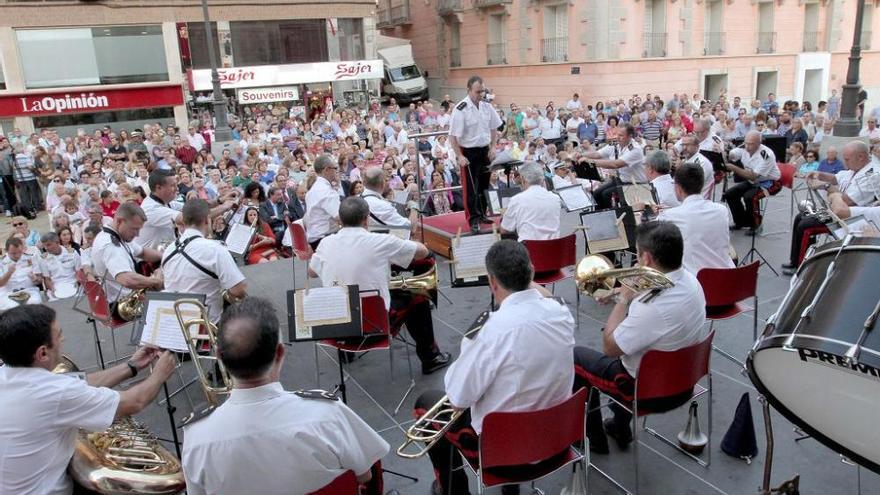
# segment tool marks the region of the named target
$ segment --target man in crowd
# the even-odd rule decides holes
[[[307,209],[303,218],[308,241],[313,249],[317,249],[322,240],[337,230],[339,215],[340,197],[338,192],[334,189],[333,184],[338,180],[337,176],[339,167],[332,157],[326,154],[318,157],[313,166],[317,179],[314,184],[308,191],[305,198]]]
[[[283,200],[283,191],[278,187],[273,186],[269,188],[266,200],[259,206],[259,214],[262,221],[268,223],[274,234],[279,246],[287,228],[285,220],[288,214],[286,205]]]

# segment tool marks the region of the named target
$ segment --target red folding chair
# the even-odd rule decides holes
[[[373,350],[389,350],[389,360],[392,384],[394,375],[394,367],[393,352],[391,352],[391,340],[401,332],[403,321],[402,316],[406,312],[396,312],[392,315],[386,310],[384,301],[380,295],[361,296],[361,311],[363,339],[353,342],[349,339],[345,340],[324,339],[317,343],[322,346],[334,348],[338,351],[361,353]],[[409,386],[396,408],[394,414],[398,413],[403,403],[412,391],[415,385],[409,349],[409,344],[405,343],[410,382]]]
[[[783,188],[787,188],[791,191],[790,198],[790,217],[793,217],[793,213],[795,201],[794,194],[794,179],[798,169],[794,165],[787,163],[779,163],[777,164],[781,174],[780,182]]]
[[[702,342],[674,351],[648,351],[642,358],[635,381],[635,390],[632,404],[624,404],[609,395],[609,399],[634,414],[637,418],[643,418],[641,429],[669,445],[704,467],[708,467],[711,462],[712,404],[712,377],[710,367],[710,361],[714,331],[710,333]],[[707,457],[705,461],[681,448],[678,443],[665,437],[647,425],[647,415],[668,412],[690,402],[708,392],[708,434],[709,444],[705,447]],[[681,399],[681,403],[661,410],[643,408],[638,405],[640,401],[652,400],[680,396],[689,392],[689,397]],[[638,494],[639,486],[639,428],[637,424],[633,428],[634,462],[636,485],[634,493]],[[589,466],[620,489],[629,493],[625,487],[591,462]],[[700,386],[699,381],[704,377],[708,377],[707,387]],[[593,387],[591,393],[603,393],[597,388]]]
[[[478,466],[468,460],[465,464],[478,478],[478,493],[483,493],[485,488],[501,485],[531,483],[533,490],[535,481],[549,475],[570,464],[581,462],[583,481],[586,487],[586,455],[576,446],[586,446],[585,421],[585,405],[587,390],[582,388],[566,400],[556,405],[542,410],[526,412],[495,412],[485,416],[479,440],[479,453]]]
[[[698,272],[697,279],[702,287],[706,303],[706,316],[710,323],[710,331],[714,329],[714,321],[730,319],[750,309],[740,302],[753,297],[753,343],[757,338],[758,312],[758,300],[757,289],[759,261],[754,261],[748,265],[732,268],[704,268]],[[715,351],[740,366],[744,366],[744,362],[721,348],[712,346]]]
[[[574,277],[577,260],[576,255],[576,235],[573,233],[565,237],[548,240],[527,240],[522,242],[527,250],[535,272],[534,281],[541,285],[553,284],[551,289],[555,291],[555,283]],[[576,291],[576,324],[579,329],[579,319],[580,291]]]
[[[358,495],[359,491],[359,485],[355,473],[351,471],[346,471],[329,484],[318,490],[310,493],[307,495]]]
[[[92,324],[98,360],[102,370],[106,366],[103,356],[103,352],[98,333],[97,324],[100,323],[109,330],[114,352],[114,362],[120,361],[118,354],[115,336],[116,330],[133,322],[122,320],[113,316],[110,310],[108,301],[105,290],[100,282],[86,279],[85,275],[78,273],[77,277],[81,284],[84,296],[87,300],[89,308],[89,313],[86,320]]]
[[[313,251],[307,240],[302,218],[293,222],[288,222],[288,227],[291,235],[292,253],[293,251],[292,264],[293,288],[296,289],[296,259],[306,262],[306,266],[313,255]]]

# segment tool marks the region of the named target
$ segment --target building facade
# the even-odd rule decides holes
[[[211,106],[210,65],[201,3],[196,0],[168,0],[160,3],[107,0],[100,2],[64,0],[0,0],[0,133],[16,128],[28,133],[48,126],[68,135],[80,129],[88,132],[105,125],[132,130],[145,122],[173,123],[183,128],[199,110]],[[373,16],[376,3],[372,0],[282,0],[270,3],[242,0],[211,0],[209,4],[214,47],[219,59],[223,92],[238,106],[279,103],[287,107],[307,107],[310,99],[326,103],[362,98],[378,90],[381,71],[369,66],[375,57]]]
[[[780,100],[821,101],[845,82],[848,55],[853,37],[857,0],[384,0],[378,0],[377,25],[383,34],[411,39],[416,62],[428,73],[432,94],[461,95],[468,76],[479,73],[501,103],[546,104],[547,98],[563,105],[576,91],[586,103],[649,92],[668,98],[674,93],[700,94],[714,100],[722,90],[741,97],[766,99],[767,93],[775,92]],[[874,44],[875,2],[865,2],[862,42],[861,80],[871,99],[880,100],[880,39]]]

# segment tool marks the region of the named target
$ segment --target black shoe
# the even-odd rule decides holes
[[[626,449],[633,439],[632,432],[629,426],[619,427],[613,418],[609,418],[602,421],[607,435],[615,440],[620,449]]]
[[[480,228],[479,221],[475,221],[470,224],[470,232],[473,234],[479,234],[480,232]]]
[[[478,220],[480,222],[478,223],[487,224],[492,224],[495,222],[494,221],[485,216],[480,216]]]
[[[501,491],[502,495],[519,495],[520,491],[519,483],[514,485],[506,485],[502,486]]]
[[[782,269],[797,269],[797,265],[796,264],[788,263],[783,263],[781,266]]]
[[[451,354],[449,353],[439,352],[429,360],[422,362],[422,373],[426,375],[430,374],[447,366],[451,361]]]
[[[789,268],[783,266],[782,273],[787,276],[793,276],[797,271],[797,267]]]
[[[733,231],[740,230],[744,227],[734,224],[733,225],[729,225],[729,230]]]
[[[433,495],[444,495],[443,489],[439,481],[435,479],[432,483],[431,488],[430,494]]]
[[[597,441],[589,440],[589,449],[591,454],[605,455],[609,454],[610,451],[607,439],[603,433],[602,440]]]

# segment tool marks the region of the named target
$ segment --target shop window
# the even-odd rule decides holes
[[[187,23],[188,42],[191,68],[196,70],[201,69],[211,69],[211,62],[208,53],[207,39],[205,27],[203,22]],[[218,58],[218,66],[222,66],[219,61],[221,55],[217,33],[217,27],[216,22],[211,22],[211,28],[215,53]]]
[[[345,19],[338,19],[337,34],[339,40],[340,52],[340,60],[364,60],[363,35],[363,20],[360,18],[347,18]]]
[[[17,30],[16,34],[27,89],[41,88],[165,81],[169,80],[161,25],[145,26],[114,26],[90,28]]]
[[[236,66],[271,65],[328,61],[327,37],[324,19],[300,19],[302,20],[229,22],[232,40],[233,54]]]
[[[84,114],[68,114],[33,117],[34,128],[38,129],[49,128],[56,129],[62,137],[75,136],[78,130],[82,129],[88,133],[109,124],[115,131],[126,129],[130,131],[136,128],[142,128],[144,123],[154,124],[159,122],[162,127],[174,122],[174,116],[172,107],[164,107],[160,108],[127,110]]]

